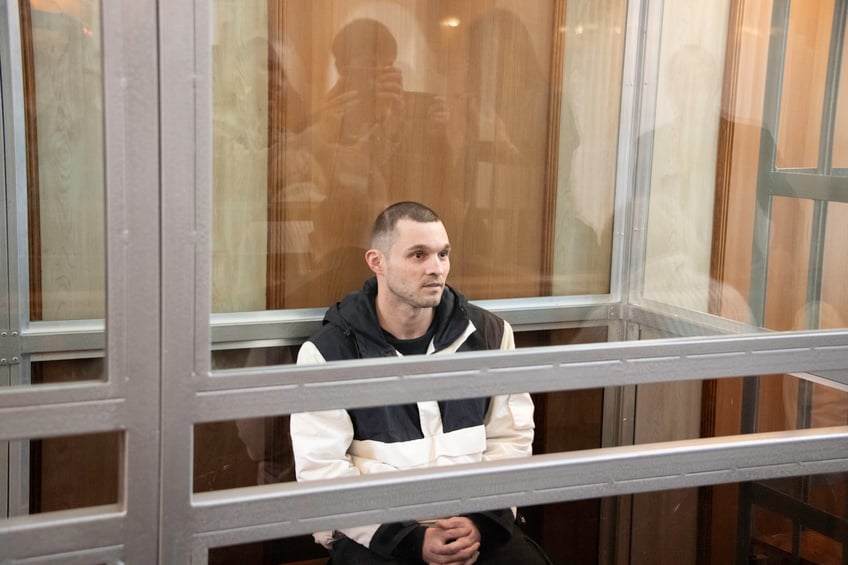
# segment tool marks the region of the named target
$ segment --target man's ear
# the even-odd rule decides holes
[[[367,264],[372,271],[375,275],[379,275],[383,274],[383,258],[382,254],[379,250],[375,249],[369,249],[365,254],[365,259]]]

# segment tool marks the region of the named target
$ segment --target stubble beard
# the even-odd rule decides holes
[[[417,292],[405,289],[402,291],[390,287],[392,294],[401,302],[413,308],[418,309],[434,308],[438,306],[441,301],[444,291],[444,286],[442,286],[437,294],[430,296],[423,296],[419,293],[423,290],[420,286]]]

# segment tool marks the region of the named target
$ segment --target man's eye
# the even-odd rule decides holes
[[[414,252],[414,257],[418,259],[422,258],[423,257],[423,253],[421,252],[416,252],[415,254]]]

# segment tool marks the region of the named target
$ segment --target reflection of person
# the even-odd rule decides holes
[[[364,258],[376,277],[327,311],[322,329],[302,346],[297,360],[301,364],[349,359],[418,354],[449,354],[459,351],[514,348],[513,332],[509,324],[492,314],[465,301],[464,297],[444,284],[450,268],[450,243],[444,226],[434,211],[418,203],[402,202],[388,207],[378,217],[373,227],[371,247]],[[534,429],[532,400],[527,393],[484,398],[421,402],[406,405],[294,414],[291,418],[291,432],[298,480],[313,480],[517,457],[530,456]],[[425,524],[414,521],[374,525],[314,534],[317,541],[330,549],[332,563],[542,563],[547,562],[538,549],[516,527],[512,509],[442,518]]]
[[[316,223],[320,223],[324,214],[332,229],[315,230],[312,244],[317,255],[333,251],[339,247],[359,244],[360,231],[390,201],[422,194],[437,185],[446,163],[446,143],[444,134],[447,120],[447,111],[443,99],[430,95],[424,102],[404,90],[402,73],[396,64],[397,41],[385,25],[373,19],[357,19],[346,24],[335,37],[332,46],[335,67],[339,77],[328,92],[317,123],[322,141],[318,156],[328,180],[327,198],[316,212]]]

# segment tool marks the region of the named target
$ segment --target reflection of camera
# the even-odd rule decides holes
[[[375,120],[377,99],[376,85],[379,68],[372,66],[349,66],[344,68],[344,90],[349,92],[353,91],[357,92],[359,118],[369,124]]]

